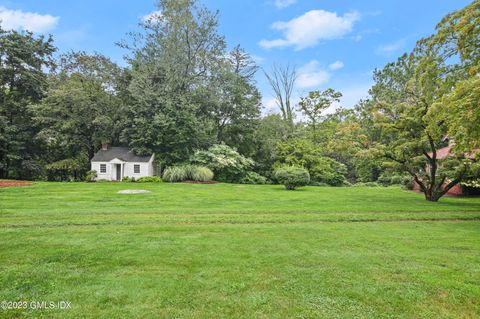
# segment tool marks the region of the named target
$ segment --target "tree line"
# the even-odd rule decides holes
[[[283,166],[299,166],[309,171],[312,184],[338,186],[359,183],[408,184],[414,181],[429,200],[436,201],[452,187],[461,182],[476,186],[479,168],[474,154],[480,140],[480,68],[479,49],[480,1],[474,1],[463,9],[447,15],[437,25],[435,34],[419,40],[413,51],[374,71],[374,84],[370,90],[368,99],[359,101],[353,109],[339,108],[330,115],[324,111],[340,101],[341,93],[333,89],[311,91],[295,105],[291,98],[295,86],[296,69],[289,66],[277,66],[265,73],[279,104],[279,114],[262,115],[260,93],[254,80],[259,68],[248,53],[238,45],[228,52],[224,37],[218,33],[218,12],[212,12],[195,0],[160,0],[157,5],[161,15],[154,15],[141,23],[141,31],[131,34],[118,45],[126,50],[128,67],[121,67],[105,56],[97,53],[69,52],[54,57],[57,51],[52,37],[36,36],[29,32],[0,30],[0,178],[82,180],[89,168],[89,161],[102,143],[130,146],[138,155],[154,152],[164,167],[200,161],[216,162],[218,174],[233,182],[249,182],[274,180],[273,170]],[[450,144],[453,148],[450,156],[440,158],[436,151]]]

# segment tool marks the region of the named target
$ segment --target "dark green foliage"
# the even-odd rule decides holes
[[[162,179],[160,177],[156,176],[143,176],[145,177],[141,177],[137,179],[136,178],[136,182],[143,183],[158,183],[162,182]]]
[[[42,165],[39,161],[31,159],[29,160],[27,159],[22,161],[21,166],[18,171],[18,178],[22,179],[23,180],[45,180],[46,178],[46,173],[44,165]]]
[[[122,180],[122,182],[136,182],[135,178],[133,177],[123,177]]]
[[[271,114],[264,117],[260,120],[255,133],[256,141],[252,144],[256,147],[251,159],[254,159],[257,164],[257,169],[260,174],[264,176],[271,177],[274,163],[278,160],[278,156],[276,146],[287,138],[291,133],[291,126],[285,121],[282,118],[279,114]]]
[[[347,172],[346,166],[332,158],[325,156],[319,146],[310,140],[306,139],[291,139],[279,144],[277,148],[278,155],[280,162],[289,165],[304,167],[309,173],[312,181],[323,183],[326,183],[333,186],[341,186],[345,181],[345,176]]]
[[[274,171],[274,177],[278,183],[283,184],[287,190],[295,190],[296,188],[308,185],[310,181],[310,176],[307,170],[299,167],[292,167],[285,166],[279,168]]]
[[[38,132],[37,136],[49,151],[47,156],[43,156],[46,162],[52,162],[63,158],[82,157],[93,158],[94,153],[103,142],[117,143],[125,114],[123,110],[121,99],[117,96],[120,90],[120,75],[122,70],[107,58],[98,54],[92,55],[74,52],[60,56],[60,66],[56,73],[50,77],[49,88],[41,102],[31,108],[36,123],[43,128]]]
[[[54,66],[52,55],[55,51],[52,38],[46,38],[42,36],[36,37],[30,32],[5,31],[0,28],[0,153],[0,178],[12,177],[17,178],[36,178],[40,170],[32,167],[32,162],[23,163],[26,161],[37,160],[36,155],[40,153],[41,144],[35,138],[37,129],[32,120],[32,114],[29,108],[29,104],[36,103],[43,97],[47,84],[47,76],[44,72]]]
[[[245,184],[265,184],[268,182],[267,178],[255,172],[247,172],[247,174],[241,179],[240,183]]]
[[[93,170],[88,171],[85,175],[85,181],[88,182],[95,182],[95,181],[97,177],[97,171]]]
[[[81,158],[76,158],[66,159],[54,162],[46,165],[47,176],[49,181],[80,181],[84,180],[87,170],[84,168],[88,166],[88,159],[79,157]]]
[[[319,157],[309,170],[310,175],[312,179],[321,183],[325,183],[332,186],[341,186],[346,182],[345,176],[347,172],[347,168],[344,164],[340,163],[333,159],[328,157]]]

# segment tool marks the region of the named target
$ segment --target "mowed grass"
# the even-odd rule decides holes
[[[27,187],[0,189],[0,301],[70,301],[73,308],[66,310],[0,310],[0,318],[290,318],[480,318],[480,198],[444,198],[438,203],[426,202],[422,195],[397,188],[343,188],[309,187],[292,192],[275,185],[219,185],[115,183],[37,183]],[[147,189],[152,193],[131,195],[116,194],[121,189]]]

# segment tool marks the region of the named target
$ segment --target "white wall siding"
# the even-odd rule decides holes
[[[122,164],[123,168],[122,177],[132,177],[136,179],[147,176],[153,176],[153,165],[152,160],[148,162],[126,162]],[[97,179],[116,180],[116,170],[115,165],[118,163],[102,162],[91,162],[91,170],[95,170],[97,173]],[[100,173],[100,165],[105,163],[107,168],[106,173]],[[134,170],[134,165],[140,165],[140,172],[135,174]]]
[[[127,177],[133,177],[136,179],[147,176],[153,176],[152,172],[153,168],[152,169],[152,164],[148,162],[139,162],[137,163],[133,162],[129,162],[124,164],[124,176]],[[140,173],[134,173],[134,165],[140,165]]]
[[[112,167],[113,165],[108,162],[91,162],[91,170],[95,170],[97,173],[97,180],[100,179],[104,179],[111,180],[112,172]],[[100,173],[100,164],[106,164],[106,173]]]

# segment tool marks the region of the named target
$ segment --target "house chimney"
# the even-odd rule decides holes
[[[102,150],[108,150],[109,146],[109,143],[102,143]]]

